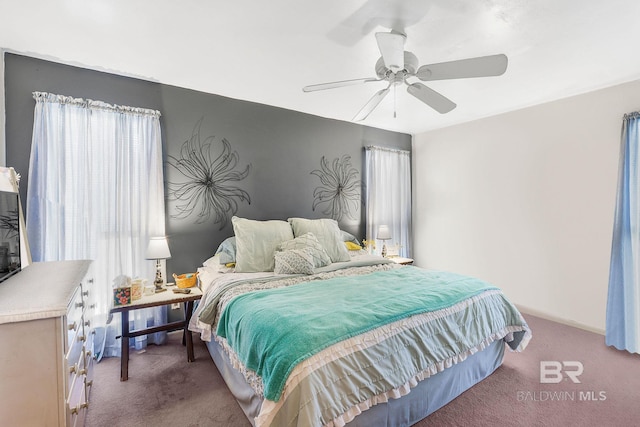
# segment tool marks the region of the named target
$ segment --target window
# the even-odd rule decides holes
[[[386,241],[386,245],[399,246],[398,255],[405,257],[411,257],[411,167],[410,152],[406,151],[372,146],[367,146],[365,155],[366,194],[365,198],[366,212],[366,230],[367,240],[376,239],[380,225],[386,225],[390,233],[390,239]]]
[[[66,96],[34,92],[36,103],[27,195],[27,232],[34,261],[47,261],[81,259],[93,259],[94,288],[99,291],[97,313],[104,327],[110,306],[113,279],[122,274],[132,277],[153,278],[153,262],[145,259],[145,251],[150,237],[164,235],[165,220],[161,137],[158,111],[110,105],[102,102],[72,98]],[[102,329],[106,337],[105,355],[119,355],[120,347],[114,336],[119,332],[119,317],[109,324],[109,333]],[[135,316],[133,327],[146,326],[150,322],[161,323],[163,312],[148,310]],[[147,336],[135,340],[136,348],[142,348],[146,343]],[[162,341],[165,337],[157,334],[153,339]]]

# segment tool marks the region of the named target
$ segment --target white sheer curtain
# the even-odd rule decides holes
[[[405,257],[411,257],[411,165],[410,152],[406,151],[373,146],[367,146],[365,150],[365,165],[366,193],[365,197],[366,215],[366,233],[367,239],[376,239],[379,225],[388,225],[391,235],[391,239],[386,241],[386,245],[399,245],[399,255]]]
[[[103,322],[97,325],[107,343],[101,355],[112,356],[120,354],[120,344],[114,337],[120,333],[119,316],[113,318],[105,332],[104,327],[111,304],[113,279],[120,274],[150,279],[154,277],[154,262],[145,259],[145,252],[149,237],[163,235],[165,231],[162,150],[159,111],[110,105],[100,102],[38,92],[33,93],[36,102],[27,196],[27,232],[34,261],[92,259],[95,288],[98,293],[97,319]],[[133,312],[131,329],[163,323],[166,317],[166,310],[148,309]],[[138,349],[146,346],[147,336],[131,340]],[[148,339],[159,344],[166,339],[166,334],[155,334]]]

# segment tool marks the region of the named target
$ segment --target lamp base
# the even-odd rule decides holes
[[[167,290],[163,287],[164,283],[161,276],[159,278],[157,274],[155,281],[154,280],[155,289],[155,293],[159,293]]]
[[[386,244],[383,243],[381,254],[382,257],[386,257],[387,253],[387,249]]]
[[[157,262],[156,269],[156,276],[154,281],[155,289],[155,293],[158,293],[166,291],[166,288],[163,287],[164,283],[162,276],[159,259]]]

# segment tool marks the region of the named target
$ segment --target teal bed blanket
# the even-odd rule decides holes
[[[446,309],[482,293],[500,290],[481,280],[452,273],[426,270],[414,267],[405,267],[362,275],[307,282],[287,287],[251,292],[236,297],[228,303],[221,315],[217,328],[217,335],[226,339],[244,365],[262,378],[265,399],[278,401],[287,378],[295,366],[303,360],[338,342],[414,315]],[[522,319],[515,308],[504,310],[500,304],[488,304],[491,310],[509,312],[508,317],[500,322],[515,323]],[[478,314],[478,329],[492,318],[504,318],[503,312],[499,316]],[[424,339],[441,341],[449,338],[435,334]],[[453,348],[452,352],[465,352],[465,348]],[[478,335],[479,342],[487,337]],[[495,327],[503,329],[504,323]],[[448,343],[455,347],[456,343]]]

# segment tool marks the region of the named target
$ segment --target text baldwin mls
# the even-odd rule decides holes
[[[556,391],[517,391],[517,401],[524,401],[541,402],[554,401],[605,401],[607,398],[605,391]]]

